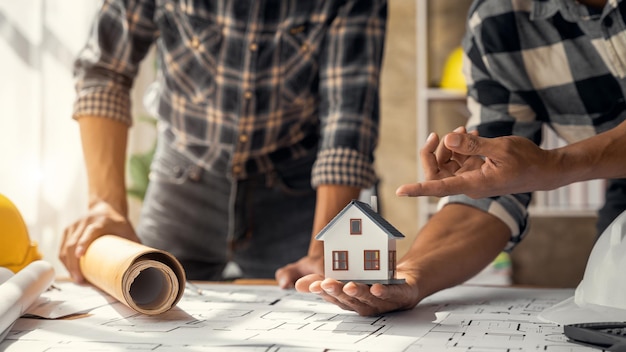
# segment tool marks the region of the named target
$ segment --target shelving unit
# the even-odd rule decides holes
[[[460,45],[465,29],[466,15],[472,0],[415,0],[417,9],[416,37],[417,57],[417,144],[418,150],[423,146],[429,133],[435,131],[441,136],[466,122],[467,114],[465,107],[465,93],[438,88],[441,73],[447,56]],[[598,207],[603,203],[602,181],[592,181],[573,185],[549,192],[536,192],[530,210],[531,216],[544,217],[594,216]],[[431,215],[436,211],[437,198],[422,197],[418,198],[418,227],[423,226]],[[559,146],[558,138],[551,133],[547,133],[543,147],[550,148]],[[424,174],[418,154],[417,171],[419,181],[424,179]]]
[[[439,76],[448,55],[459,45],[465,29],[465,16],[472,0],[416,0],[417,15],[416,19],[417,75],[417,146],[418,150],[423,146],[429,133],[434,131],[441,135],[465,123],[466,118],[465,101],[465,93],[460,91],[454,91],[438,88]],[[423,226],[431,215],[435,212],[437,199],[428,197],[419,197],[418,202],[418,227]],[[418,153],[417,173],[419,180],[424,180],[424,173]],[[436,16],[437,13],[446,16]]]

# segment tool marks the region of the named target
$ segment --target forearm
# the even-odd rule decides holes
[[[128,126],[120,122],[105,118],[88,116],[78,118],[85,162],[87,171],[89,194],[89,202],[90,206],[99,201],[105,201],[121,214],[127,216],[127,203],[125,181],[125,166]]]
[[[312,238],[308,255],[314,257],[323,255],[323,242],[315,240],[315,236],[353,199],[358,199],[361,189],[357,187],[324,184],[317,187],[317,196],[313,227],[312,232]]]
[[[626,177],[626,138],[626,120],[616,127],[608,131],[598,135],[564,147],[555,150],[555,156],[559,161],[559,168],[564,171],[563,184],[602,178],[621,178]]]
[[[398,271],[414,273],[419,290],[419,300],[443,289],[462,283],[476,274],[492,261],[504,248],[510,236],[510,230],[503,222],[492,215],[470,206],[458,204],[449,204],[433,216],[429,222],[423,227],[406,255],[399,261]]]

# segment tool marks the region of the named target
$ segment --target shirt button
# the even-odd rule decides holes
[[[245,91],[244,96],[244,98],[249,100],[250,99],[251,99],[253,95],[251,91],[247,90],[249,91]]]
[[[295,35],[304,31],[307,28],[303,25],[299,25],[301,26],[294,27],[289,30],[289,32],[293,35]]]
[[[193,37],[190,43],[191,47],[195,49],[198,49],[200,46],[200,41],[197,37]]]
[[[239,141],[243,143],[247,142],[248,140],[248,136],[244,134],[243,134],[239,136]]]
[[[249,50],[255,52],[253,51],[257,51],[258,47],[259,46],[255,43],[251,43],[249,46]]]
[[[198,182],[201,178],[202,173],[200,169],[196,166],[196,167],[191,169],[189,173],[189,178],[194,181]]]
[[[604,20],[604,25],[609,28],[613,25],[613,21],[611,17],[606,17]]]

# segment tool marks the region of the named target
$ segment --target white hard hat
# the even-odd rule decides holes
[[[626,211],[617,217],[598,239],[594,246],[588,259],[584,275],[582,280],[576,289],[573,297],[543,311],[540,315],[541,319],[560,324],[568,324],[594,322],[626,321]]]
[[[583,279],[577,288],[575,294],[575,302],[580,306],[592,304],[626,311],[626,271],[626,212],[622,212],[603,233],[593,248],[586,267]]]

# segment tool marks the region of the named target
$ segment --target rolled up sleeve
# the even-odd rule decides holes
[[[337,184],[368,188],[376,182],[376,174],[374,168],[374,151],[377,145],[379,129],[379,79],[383,53],[387,10],[386,1],[370,0],[350,1],[344,6],[329,28],[320,60],[320,99],[321,143],[317,160],[312,171],[312,182],[315,187],[321,184]]]
[[[73,118],[78,119],[84,116],[94,116],[108,118],[132,125],[130,93],[134,79],[138,71],[138,65],[145,56],[157,35],[157,30],[153,22],[154,12],[154,4],[150,1],[130,1],[106,0],[96,15],[87,43],[77,57],[74,67],[75,85],[77,96],[74,106]]]

